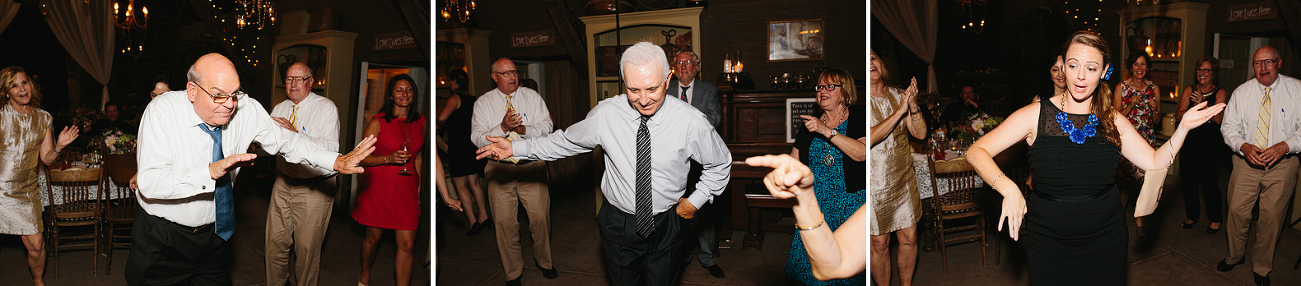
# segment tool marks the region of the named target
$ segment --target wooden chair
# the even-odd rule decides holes
[[[58,264],[60,252],[66,249],[79,249],[86,248],[93,249],[92,258],[92,276],[96,273],[99,250],[99,224],[101,199],[99,189],[103,188],[103,175],[101,167],[90,169],[66,170],[47,170],[47,195],[51,205],[48,210],[50,243],[47,244],[47,249],[52,249],[55,273],[57,277],[59,268]],[[82,228],[89,227],[93,231],[86,233],[73,233],[67,228]],[[62,201],[55,201],[57,196]]]
[[[936,160],[932,157],[928,159],[932,173],[933,195],[931,201],[933,210],[931,219],[934,228],[933,233],[937,247],[941,253],[945,273],[947,274],[947,257],[946,248],[948,244],[974,241],[979,240],[982,256],[982,266],[986,265],[987,254],[985,249],[986,241],[986,226],[980,202],[981,194],[985,191],[981,186],[981,180],[977,175],[973,167],[963,158],[958,158],[951,160]],[[938,195],[939,182],[949,189],[948,194]],[[975,230],[976,233],[952,237],[948,235]]]
[[[105,252],[107,256],[105,274],[110,274],[113,253],[113,249],[117,247],[131,248],[131,231],[137,209],[136,192],[130,189],[129,180],[136,175],[137,167],[135,154],[121,154],[119,155],[105,155],[104,160],[104,167],[112,183],[106,183],[102,196],[104,200],[104,214],[101,221],[105,232],[104,237]]]

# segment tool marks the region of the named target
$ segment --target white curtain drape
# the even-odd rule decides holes
[[[110,78],[114,56],[115,40],[115,25],[110,1],[44,1],[47,6],[45,18],[51,29],[59,41],[75,61],[98,82],[104,85],[100,102],[99,109],[110,99],[107,84]]]
[[[872,14],[906,47],[927,63],[927,82],[925,87],[918,87],[928,93],[935,93],[938,89],[933,62],[937,47],[937,27],[938,9],[936,0],[872,0],[871,5]],[[898,82],[904,83],[906,79]]]
[[[7,27],[15,17],[21,5],[13,0],[0,0],[0,31],[4,31]]]

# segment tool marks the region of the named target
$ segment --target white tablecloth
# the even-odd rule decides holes
[[[932,188],[933,189],[931,178],[932,177],[926,154],[912,153],[913,162],[913,166],[918,187],[922,200],[933,196]],[[946,194],[950,191],[948,187],[948,182],[952,178],[938,178],[935,183],[939,184],[938,190],[940,195]],[[951,159],[961,157],[956,152],[945,150],[946,158]],[[983,187],[983,180],[981,183]]]
[[[48,183],[46,174],[43,172],[39,172],[38,181],[38,187],[40,192],[40,196],[43,206],[47,206],[51,205],[49,200],[50,200],[48,193]],[[61,204],[63,203],[61,195],[56,193],[54,196],[54,200],[56,204]],[[121,195],[116,194],[110,194],[110,199],[116,199],[121,198]],[[110,177],[105,173],[104,175],[105,179],[109,181],[109,185],[113,183]],[[93,186],[92,189],[98,191],[99,186]],[[58,189],[62,187],[54,187]]]

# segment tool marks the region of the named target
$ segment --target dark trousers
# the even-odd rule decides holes
[[[232,255],[229,243],[216,235],[211,225],[197,228],[185,226],[147,213],[142,210],[137,212],[132,234],[132,245],[126,266],[125,277],[129,285],[232,285],[230,269],[232,265]]]
[[[654,230],[645,239],[636,232],[636,215],[622,212],[607,201],[603,205],[596,219],[602,240],[602,250],[608,275],[613,285],[675,285],[678,281],[679,273],[686,247],[684,242],[686,235],[685,228],[688,221],[677,215],[673,208],[653,216]]]
[[[1218,186],[1219,172],[1224,154],[1224,146],[1215,141],[1189,142],[1181,152],[1180,161],[1180,180],[1186,211],[1187,220],[1198,221],[1200,217],[1200,206],[1198,197],[1199,189],[1207,211],[1206,216],[1209,221],[1213,223],[1223,222],[1221,191]]]
[[[686,253],[684,264],[690,264],[692,256],[689,251],[692,249],[700,249],[696,255],[702,267],[708,267],[717,265],[718,248],[715,227],[712,203],[708,203],[701,206],[695,206],[697,210],[694,217],[690,222],[688,230],[689,230],[687,243],[699,247],[688,246],[684,252]],[[695,191],[695,187],[703,170],[703,166],[699,163],[692,160],[690,169],[688,175],[688,180],[684,197],[687,197]]]

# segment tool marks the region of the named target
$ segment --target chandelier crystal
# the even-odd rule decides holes
[[[259,31],[265,26],[274,25],[276,20],[274,3],[268,0],[237,0],[236,2],[238,5],[237,10],[236,25],[241,28],[250,27],[256,27]]]
[[[449,21],[454,17],[462,23],[466,22],[470,19],[471,13],[476,7],[476,3],[472,0],[445,0],[446,6],[442,9],[441,14],[445,21]]]

